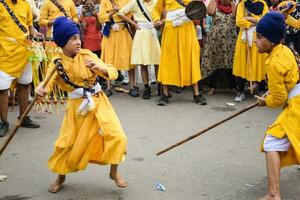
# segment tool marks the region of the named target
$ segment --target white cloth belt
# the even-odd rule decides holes
[[[152,33],[153,37],[157,37],[156,29],[154,27],[153,23],[149,22],[137,22],[139,28],[142,29],[149,29]]]
[[[92,93],[88,91],[85,91],[84,90],[84,88],[78,88],[74,90],[73,91],[68,93],[68,97],[71,99],[78,99],[84,97],[82,103],[81,104],[78,109],[78,114],[83,115],[83,116],[87,114],[87,112],[91,111],[95,108],[95,104],[93,99],[92,96],[92,95],[97,93],[101,91],[101,87],[99,83],[97,83],[92,89],[95,91]],[[86,96],[85,98],[84,96],[84,91],[85,92]]]
[[[167,12],[166,19],[167,21],[171,21],[174,27],[181,26],[185,23],[188,22],[192,21],[187,17],[185,13],[185,9],[184,8],[182,9],[178,9],[171,11]]]
[[[255,27],[251,27],[247,29],[243,29],[241,38],[243,41],[248,43],[249,47],[252,47],[253,40],[254,34],[255,30],[256,32],[256,27],[254,26]],[[246,41],[247,39],[248,36],[248,41]]]
[[[288,95],[288,99],[290,99],[296,96],[300,95],[300,83],[296,84],[292,90],[291,89]]]

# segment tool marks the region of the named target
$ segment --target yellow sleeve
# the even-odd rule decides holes
[[[293,17],[289,15],[288,16],[286,20],[286,24],[287,24],[295,28],[300,29],[300,19],[298,20]]]
[[[121,9],[118,13],[118,15],[125,15],[132,11],[134,9],[136,0],[132,0],[129,2],[122,8]]]
[[[109,15],[107,12],[109,10],[107,1],[106,0],[102,0],[100,4],[100,12],[99,10],[98,17],[99,23],[103,24],[104,23],[109,21],[110,20]]]
[[[48,19],[49,9],[50,11],[49,6],[49,2],[46,0],[45,0],[43,6],[41,7],[40,14],[39,25],[42,26],[48,26],[49,19],[48,21]]]
[[[71,10],[71,14],[72,20],[76,23],[78,23],[78,19],[77,12],[75,5],[73,1],[71,1],[71,8],[70,12]]]
[[[31,7],[29,3],[28,4],[28,13],[27,20],[28,18],[27,23],[28,27],[31,26],[33,26],[33,16]]]
[[[154,22],[160,20],[163,9],[163,1],[165,0],[158,0],[153,8],[153,9],[151,14]]]
[[[118,75],[118,71],[117,70],[113,65],[104,63],[101,59],[99,59],[96,55],[91,52],[88,52],[88,58],[99,64],[100,66],[106,68],[108,76],[106,76],[103,74],[99,72],[100,73],[96,73],[96,75],[97,75],[104,78],[104,79],[109,80],[113,80],[117,79]]]
[[[269,91],[270,93],[266,98],[266,105],[269,107],[274,108],[278,107],[282,105],[286,102],[288,97],[288,93],[285,85],[284,78],[285,74],[287,73],[287,69],[284,66],[287,64],[282,61],[278,59],[274,58],[274,59],[270,65],[267,70],[268,84]]]
[[[244,5],[244,1],[242,1],[242,2],[238,4],[236,18],[236,26],[242,28],[249,28],[251,26],[251,22],[248,22],[250,21],[244,19],[244,14],[245,10]]]

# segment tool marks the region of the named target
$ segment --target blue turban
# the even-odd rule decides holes
[[[284,37],[285,36],[286,28],[285,19],[282,13],[275,11],[271,11],[269,12],[261,18],[257,24],[256,28],[256,32],[260,34],[264,37],[266,38],[273,43],[278,44],[279,44]]]
[[[58,47],[64,47],[72,36],[73,36],[80,33],[78,28],[76,24],[71,20],[63,16],[62,17],[58,17],[54,22],[53,29],[53,38]]]

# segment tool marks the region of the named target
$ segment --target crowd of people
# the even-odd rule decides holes
[[[68,107],[59,136],[55,144],[55,150],[48,163],[48,167],[59,176],[48,190],[54,193],[61,190],[67,173],[85,169],[88,163],[111,164],[110,178],[114,180],[119,187],[125,187],[129,184],[118,172],[117,167],[125,158],[127,140],[121,125],[107,97],[113,95],[113,85],[111,81],[128,75],[129,95],[133,97],[139,97],[139,88],[137,84],[138,66],[140,66],[143,85],[143,99],[150,99],[152,94],[150,79],[150,68],[154,66],[157,86],[157,93],[160,97],[158,105],[167,106],[171,98],[170,85],[180,88],[193,86],[193,101],[199,105],[207,105],[206,100],[201,89],[204,78],[210,87],[208,95],[213,95],[217,87],[220,77],[225,77],[231,90],[236,93],[235,102],[245,101],[246,82],[250,82],[250,91],[257,86],[261,95],[257,97],[260,106],[278,107],[288,102],[283,111],[273,125],[269,127],[262,145],[262,151],[266,152],[269,183],[269,192],[263,199],[280,199],[279,182],[280,167],[300,163],[300,129],[299,96],[300,92],[297,54],[300,50],[300,2],[273,0],[269,1],[259,0],[242,0],[238,2],[227,0],[213,0],[206,2],[207,16],[202,20],[192,21],[185,14],[185,7],[192,1],[188,0],[104,0],[100,1],[45,0],[41,3],[30,0],[2,0],[0,6],[0,115],[0,136],[5,136],[10,125],[7,120],[8,100],[8,91],[13,81],[17,81],[20,110],[20,117],[27,106],[32,78],[32,69],[28,58],[30,53],[27,47],[27,37],[41,38],[46,37],[52,39],[62,51],[52,59],[48,67],[48,78],[53,68],[58,67],[46,88],[39,84],[35,91],[41,97],[52,91],[55,84],[68,93]],[[20,126],[38,129],[39,125],[27,116]]]

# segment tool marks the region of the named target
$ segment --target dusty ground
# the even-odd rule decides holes
[[[128,179],[129,187],[125,189],[119,189],[108,177],[108,168],[95,165],[91,165],[84,171],[67,176],[67,181],[64,189],[59,194],[51,194],[47,190],[49,184],[56,176],[47,169],[47,161],[53,149],[53,144],[57,136],[62,119],[62,116],[42,114],[32,111],[31,116],[42,125],[40,129],[20,129],[15,137],[0,159],[0,173],[8,176],[7,180],[0,183],[0,200],[54,200],[92,200],[96,199],[121,200],[221,200],[254,200],[266,193],[266,176],[264,154],[260,153],[259,148],[266,127],[274,121],[280,110],[275,110],[256,108],[161,156],[155,156],[156,152],[180,140],[193,134],[219,120],[254,102],[253,98],[231,107],[227,106],[226,102],[233,102],[233,95],[226,93],[219,93],[212,97],[208,97],[208,106],[199,106],[191,103],[192,95],[191,90],[185,90],[180,94],[174,94],[168,107],[160,107],[156,105],[157,97],[147,100],[139,98],[134,99],[125,94],[116,94],[111,97],[111,101],[120,119],[128,137],[128,156],[125,162],[121,165],[120,170],[124,176]],[[294,166],[282,170],[282,195],[284,200],[300,200],[300,171]],[[9,118],[12,126],[17,116],[17,112],[9,113]],[[167,190],[163,192],[156,190],[155,186],[159,181]],[[5,138],[0,138],[1,144]]]

